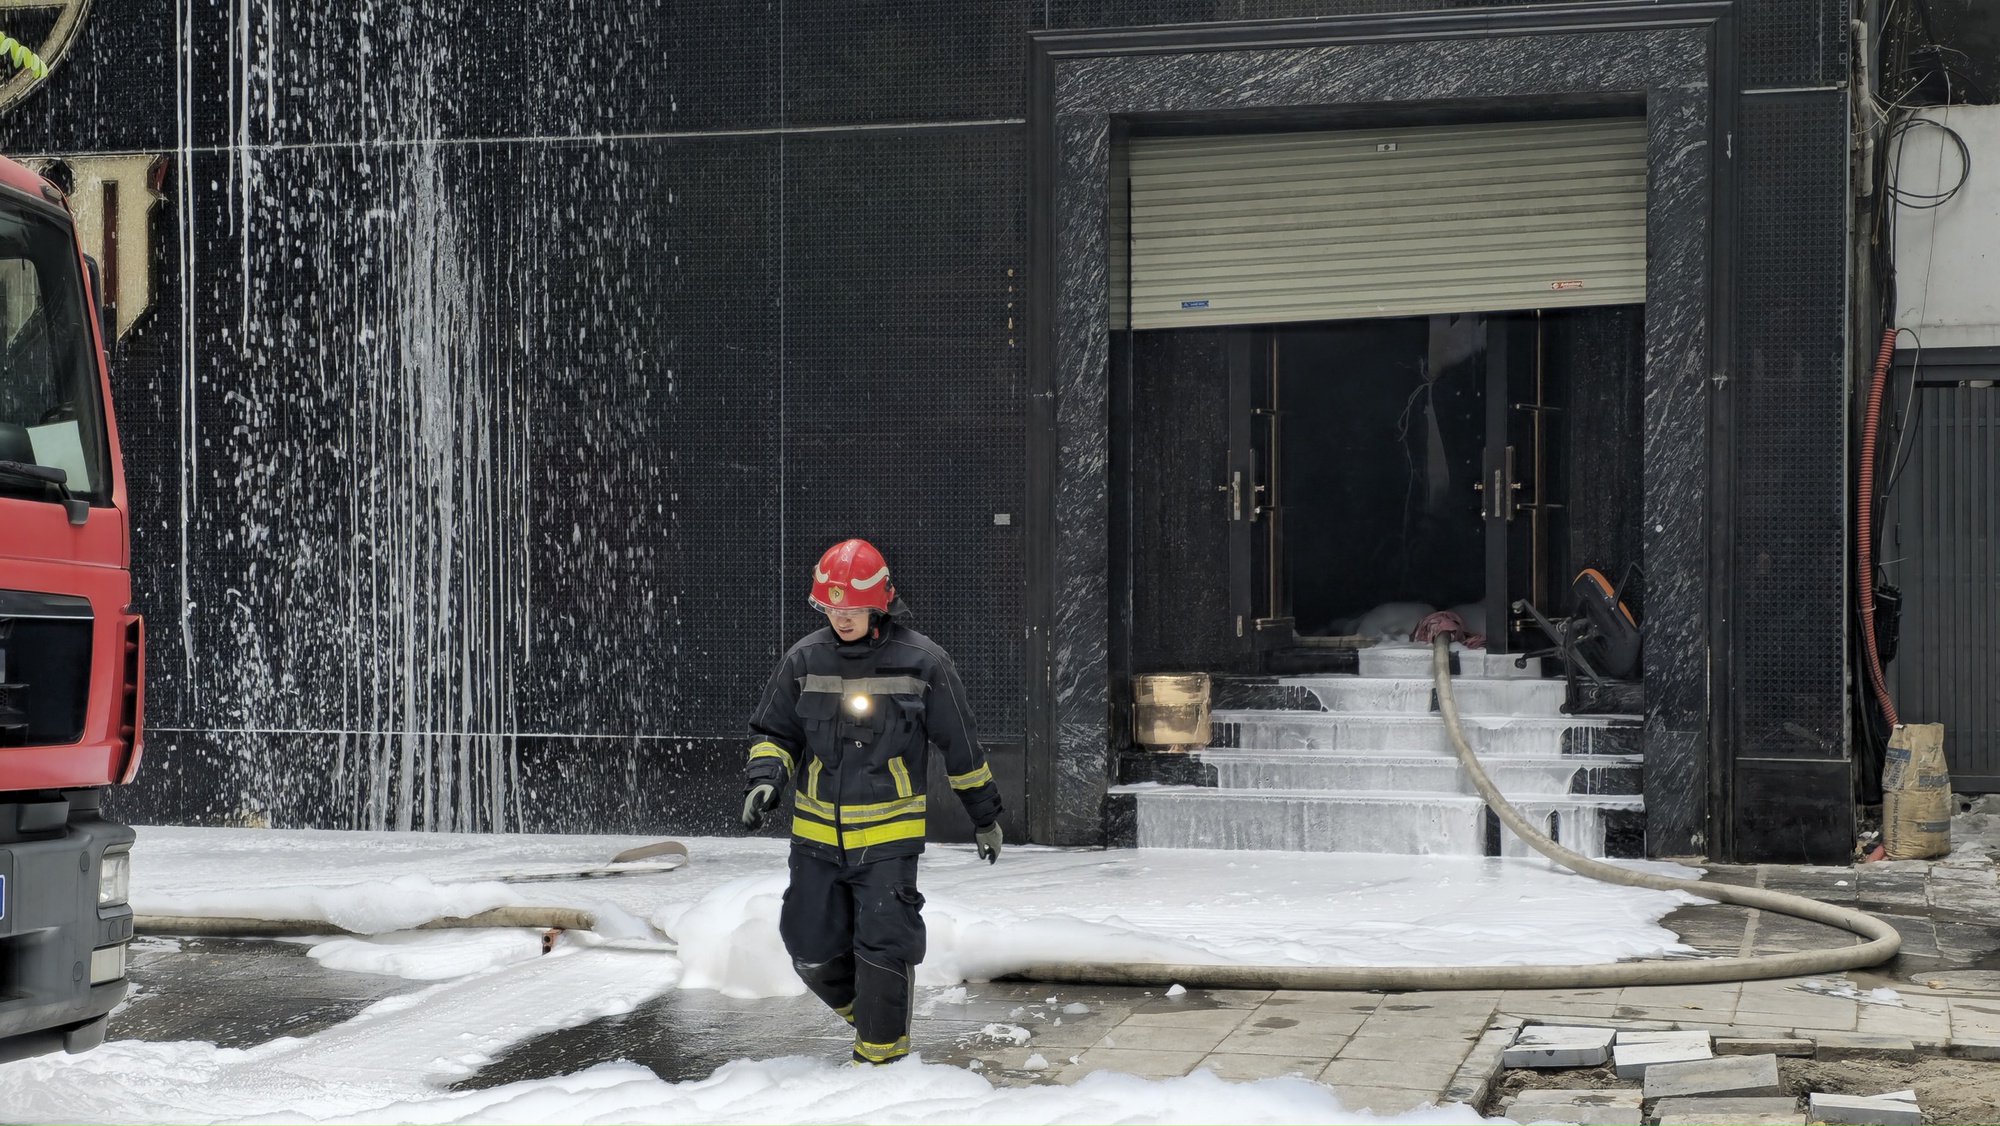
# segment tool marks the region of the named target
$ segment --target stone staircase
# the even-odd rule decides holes
[[[1429,646],[1383,645],[1359,651],[1359,673],[1216,680],[1213,745],[1192,753],[1127,752],[1106,814],[1112,843],[1152,847],[1421,854],[1528,856],[1533,852],[1490,813],[1460,769],[1435,700]],[[1466,736],[1501,793],[1566,846],[1591,856],[1643,856],[1643,812],[1638,715],[1564,715],[1565,681],[1543,678],[1538,660],[1516,669],[1513,657],[1459,650],[1453,684]]]

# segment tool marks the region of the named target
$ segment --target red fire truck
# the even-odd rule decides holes
[[[131,781],[141,758],[142,622],[131,606],[128,506],[105,364],[107,336],[93,265],[83,256],[62,191],[18,163],[0,158],[0,1062],[61,1049],[80,1053],[102,1042],[109,1012],[126,994],[126,955],[133,915],[126,903],[133,829],[105,819],[99,803],[106,787]]]

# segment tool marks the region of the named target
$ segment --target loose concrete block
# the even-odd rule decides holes
[[[1609,1057],[1615,1032],[1611,1029],[1577,1026],[1537,1025],[1521,1029],[1513,1044],[1502,1055],[1502,1065],[1511,1068],[1593,1067],[1604,1063]]]
[[[1878,1059],[1912,1063],[1917,1055],[1914,1043],[1910,1038],[1866,1033],[1830,1031],[1816,1034],[1815,1059]]]
[[[1632,1043],[1625,1042],[1621,1031],[1620,1040],[1614,1047],[1613,1058],[1616,1073],[1619,1078],[1632,1079],[1643,1078],[1651,1067],[1661,1064],[1706,1060],[1713,1056],[1707,1033],[1684,1034],[1665,1034],[1680,1038],[1643,1041]]]
[[[1712,1045],[1715,1055],[1752,1055],[1769,1054],[1792,1057],[1811,1057],[1815,1050],[1815,1041],[1810,1039],[1777,1037],[1736,1038],[1718,1036]]]
[[[1476,1105],[1484,1102],[1501,1070],[1504,1051],[1510,1046],[1521,1025],[1519,1019],[1503,1017],[1495,1020],[1481,1036],[1453,1076],[1442,1095],[1441,1102],[1457,1101]]]
[[[1759,1098],[1738,1097],[1734,1098],[1663,1098],[1656,1106],[1654,1112],[1660,1126],[1712,1126],[1718,1122],[1736,1126],[1803,1126],[1804,1117],[1796,1100],[1788,1097]]]
[[[2000,1060],[2000,1038],[1972,1037],[1952,1037],[1947,1046],[1947,1054],[1954,1058],[1974,1060]]]
[[[1647,1043],[1672,1043],[1709,1045],[1712,1034],[1705,1029],[1650,1029],[1622,1027],[1617,1032],[1616,1043],[1620,1045]]]
[[[1810,1096],[1809,1113],[1813,1121],[1834,1124],[1864,1124],[1868,1126],[1916,1126],[1924,1121],[1913,1091],[1906,1090],[1877,1096],[1863,1096],[1814,1093]]]
[[[1648,1066],[1644,1076],[1645,1098],[1742,1096],[1751,1097],[1774,1097],[1782,1094],[1775,1055],[1729,1056],[1685,1062],[1663,1062]]]
[[[1642,1121],[1642,1095],[1640,1091],[1627,1089],[1548,1089],[1522,1091],[1507,1111],[1508,1116],[1520,1122],[1548,1122],[1582,1124],[1593,1126],[1638,1126]]]

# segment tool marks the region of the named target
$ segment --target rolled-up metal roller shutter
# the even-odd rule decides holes
[[[1349,131],[1132,139],[1122,161],[1130,183],[1112,183],[1112,238],[1129,231],[1129,243],[1112,247],[1111,270],[1129,269],[1129,279],[1113,279],[1113,319],[1143,329],[1635,303],[1645,300],[1646,123],[1640,117]]]

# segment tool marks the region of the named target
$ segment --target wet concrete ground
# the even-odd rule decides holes
[[[1069,1082],[1100,1068],[1161,1077],[1206,1067],[1231,1080],[1299,1073],[1334,1085],[1350,1104],[1389,1113],[1426,1100],[1477,1097],[1499,1069],[1480,1050],[1510,1020],[1655,1021],[1693,1027],[1898,1034],[1935,1053],[2000,1040],[2000,895],[1991,878],[1949,869],[1812,869],[1713,866],[1709,879],[1791,890],[1880,912],[1905,936],[1904,952],[1893,963],[1847,975],[1862,990],[1885,984],[1904,994],[1906,1006],[1893,1008],[1806,993],[1788,981],[1656,989],[1482,992],[1441,994],[1193,992],[1169,999],[1156,990],[994,983],[969,985],[962,1000],[934,989],[921,992],[912,1043],[927,1060],[975,1068],[997,1083]],[[423,987],[425,983],[322,968],[297,942],[157,938],[140,941],[133,952],[134,997],[113,1016],[112,1037],[154,1040],[196,1039],[243,1047],[281,1036],[303,1036],[342,1022],[377,1000]],[[811,997],[736,1001],[708,991],[673,991],[631,1012],[521,1043],[460,1084],[475,1088],[564,1074],[620,1058],[641,1063],[671,1082],[705,1077],[730,1059],[804,1055],[844,1060],[852,1033]],[[1666,924],[1706,954],[1737,955],[1851,944],[1852,936],[1817,924],[1724,906],[1693,906],[1670,915]]]

